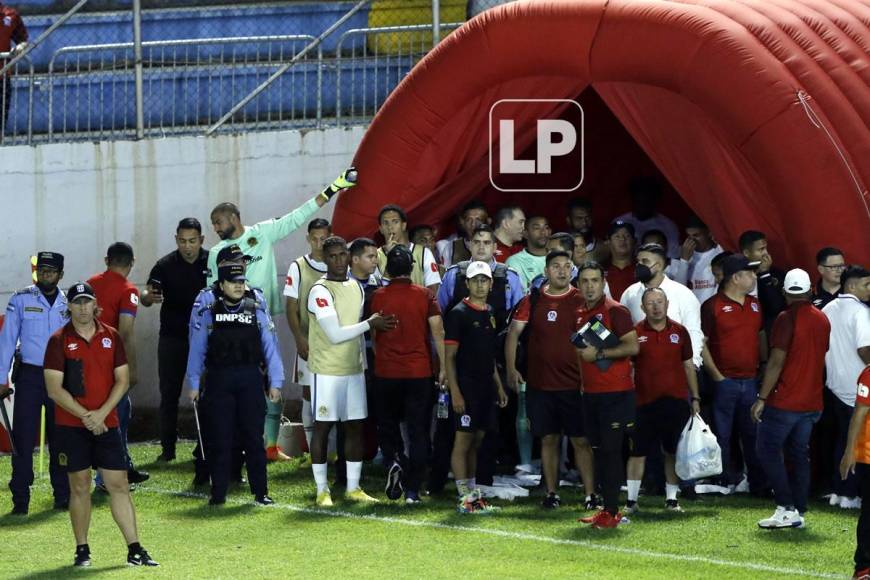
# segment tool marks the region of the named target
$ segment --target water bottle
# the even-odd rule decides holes
[[[447,419],[449,415],[450,395],[447,386],[442,384],[441,386],[440,384],[437,405],[437,411],[436,413],[437,419]]]

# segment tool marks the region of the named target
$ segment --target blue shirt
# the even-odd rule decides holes
[[[186,374],[192,390],[199,391],[200,381],[205,368],[205,360],[208,344],[208,337],[212,330],[213,316],[210,307],[216,300],[213,288],[208,288],[200,292],[195,301],[191,314],[189,338],[190,347]],[[271,388],[281,389],[284,378],[284,370],[280,355],[275,326],[266,308],[267,303],[262,292],[257,289],[253,289],[257,305],[255,313],[258,321],[263,352],[267,367]],[[241,303],[229,310],[234,312],[242,307]]]
[[[17,344],[21,343],[22,362],[36,366],[42,366],[47,343],[51,335],[68,321],[67,315],[68,303],[65,295],[59,288],[53,305],[51,305],[35,284],[17,292],[11,297],[6,310],[5,320],[0,337],[0,384],[5,383],[10,369]]]
[[[447,310],[453,299],[457,276],[460,270],[458,266],[455,265],[448,269],[443,278],[437,294],[437,300],[442,312],[446,316]],[[505,288],[506,296],[506,306],[507,312],[511,310],[521,301],[524,296],[523,287],[518,274],[512,269],[508,268],[506,275],[506,284]],[[490,266],[494,272],[496,266],[496,262],[493,258],[490,263]]]

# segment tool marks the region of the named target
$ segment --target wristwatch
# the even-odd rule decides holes
[[[606,357],[604,351],[604,349],[598,349],[596,353],[596,354],[595,360],[597,361],[604,360]]]

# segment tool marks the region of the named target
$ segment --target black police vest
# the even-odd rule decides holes
[[[507,280],[507,266],[501,263],[497,263],[493,273],[493,286],[486,302],[492,307],[496,322],[496,332],[500,332],[506,325],[508,313],[506,298]],[[468,288],[464,281],[470,261],[462,261],[455,265],[458,269],[453,290],[453,299],[449,305],[448,311],[468,296]]]
[[[237,312],[229,312],[222,297],[211,306],[212,318],[212,330],[209,336],[206,362],[207,368],[223,368],[261,365],[264,361],[259,325],[256,315],[256,302],[246,296]]]

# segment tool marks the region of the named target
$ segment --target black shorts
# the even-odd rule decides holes
[[[593,447],[600,446],[602,439],[602,435],[605,431],[620,430],[629,433],[634,429],[635,419],[635,390],[600,393],[583,393],[583,405],[586,433]]]
[[[478,379],[459,377],[459,387],[465,402],[465,413],[461,415],[454,413],[456,430],[464,432],[491,431],[495,429],[497,422],[497,389],[491,378],[487,381]]]
[[[526,408],[532,434],[538,437],[542,437],[546,435],[560,434],[570,437],[585,437],[583,410],[583,396],[579,390],[561,391],[546,391],[527,387],[526,394]]]
[[[683,430],[690,417],[690,406],[686,400],[669,397],[663,397],[652,402],[637,408],[636,426],[632,435],[631,455],[635,457],[645,457],[655,451],[654,445],[660,441],[664,452],[672,455],[676,453],[676,448]]]
[[[70,473],[92,468],[100,468],[110,470],[127,471],[127,464],[119,429],[115,427],[100,435],[95,435],[83,427],[57,426],[55,433],[58,449],[58,460],[60,467]]]

